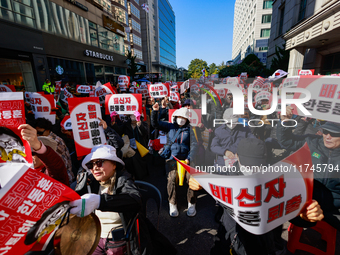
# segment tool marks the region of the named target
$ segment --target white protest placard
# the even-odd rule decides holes
[[[141,89],[136,89],[136,93],[138,94],[142,94],[143,99],[144,98],[147,98],[149,95],[149,90],[146,88],[139,88]]]
[[[315,69],[307,69],[305,70],[298,70],[298,75],[302,76],[303,75],[314,75]]]
[[[54,97],[54,95],[49,94],[45,94],[42,92],[31,92],[30,95],[30,101],[31,107],[35,117],[35,119],[40,118],[45,118],[49,120],[53,123],[54,125],[56,120],[56,116],[55,112],[52,112],[52,108],[56,108]]]
[[[106,85],[108,84],[103,84],[105,85],[96,86],[95,93],[95,97],[99,97],[100,104],[104,104],[105,102],[105,96],[111,94],[115,94],[115,93],[111,86]]]
[[[205,190],[209,194],[224,207],[232,218],[243,228],[247,231],[257,235],[264,234],[299,215],[306,202],[312,202],[313,182],[313,171],[307,166],[312,166],[311,153],[306,143],[302,148],[283,160],[271,166],[262,166],[261,172],[257,172],[250,175],[233,175],[238,171],[251,173],[251,167],[243,167],[239,169],[234,166],[223,166],[217,167],[197,166],[193,168],[181,162],[179,162],[199,183]]]
[[[102,118],[101,113],[99,99],[96,97],[84,97],[80,98],[72,98],[68,99],[69,108],[71,121],[72,125],[73,135],[76,147],[76,152],[78,157],[83,156],[89,154],[92,148],[97,145],[102,144],[106,144],[106,138],[103,127],[99,125],[99,121],[100,122],[98,118]]]
[[[339,122],[340,112],[340,77],[334,76],[317,76],[301,76],[297,87],[302,88],[308,90],[311,94],[311,99],[307,102],[303,104],[304,108],[312,115],[305,115],[299,108],[295,107],[293,113],[302,116],[308,116],[312,118],[319,119],[336,122]],[[306,96],[302,93],[294,93],[294,99],[300,98],[304,98]]]
[[[0,84],[0,92],[16,92],[16,90],[14,85],[6,85]]]
[[[105,101],[106,110],[106,114],[110,114],[115,111],[116,113],[121,114],[134,114],[135,110],[142,114],[142,95],[140,94],[116,94],[112,95],[107,95]]]
[[[86,94],[90,93],[91,89],[91,86],[85,85],[77,85],[76,88],[76,92],[79,93],[86,93]]]
[[[262,100],[270,100],[272,95],[270,92],[264,91],[262,91],[258,93],[255,96],[255,102],[260,102]]]
[[[289,77],[283,80],[282,85],[283,88],[296,87],[298,86],[300,80],[300,76],[292,76],[290,77]]]
[[[156,84],[148,85],[148,88],[150,97],[158,98],[162,98],[166,96],[170,97],[170,91],[169,86],[168,84],[158,83]]]
[[[68,103],[67,99],[68,101],[68,98],[72,98],[74,97],[72,93],[71,93],[65,88],[62,89],[63,93],[63,98],[61,100],[67,104]]]
[[[170,101],[179,102],[180,101],[180,97],[179,93],[175,92],[171,92],[170,95]]]

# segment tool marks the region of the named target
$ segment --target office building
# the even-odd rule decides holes
[[[272,22],[273,31],[270,38],[269,51],[272,58],[276,45],[281,45],[285,44],[285,49],[290,52],[289,66],[288,68],[289,76],[297,75],[299,69],[315,69],[315,74],[331,74],[340,72],[340,47],[339,43],[340,37],[340,1],[336,0],[304,0],[298,1],[288,0],[284,1],[280,0],[273,3],[273,14],[276,13],[275,18]]]
[[[125,75],[127,70],[124,39],[125,35],[125,29],[128,25],[128,8],[126,0],[86,0],[69,1],[57,0],[31,0],[27,1],[11,0],[0,1],[0,35],[2,39],[0,43],[0,83],[15,85],[17,90],[35,91],[40,90],[46,78],[50,79],[52,82],[60,80],[76,85],[88,83],[95,84],[98,80],[102,82],[117,81],[118,75]]]
[[[177,72],[176,59],[176,41],[175,18],[175,14],[168,0],[150,0],[144,1],[149,7],[149,13],[143,11],[141,16],[142,22],[142,32],[143,54],[144,63],[147,65],[147,71],[157,76],[157,73],[161,74],[162,81],[170,81],[168,80],[176,81]]]
[[[270,35],[272,14],[272,1],[262,0],[236,0],[234,10],[233,44],[232,49],[232,59],[234,64],[240,63],[248,54],[255,54],[259,58],[262,63],[266,64],[268,47],[268,40]]]

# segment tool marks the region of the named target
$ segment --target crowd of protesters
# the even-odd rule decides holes
[[[192,165],[225,165],[229,159],[236,166],[258,166],[269,163],[273,164],[302,147],[306,141],[312,152],[316,152],[319,157],[312,157],[313,164],[327,164],[340,165],[340,124],[293,115],[291,107],[287,107],[287,114],[281,117],[280,112],[275,112],[270,116],[256,116],[247,109],[244,115],[233,115],[233,98],[231,92],[221,99],[222,104],[215,104],[218,99],[215,95],[207,101],[207,114],[201,116],[201,122],[194,127],[190,125],[189,109],[201,109],[200,99],[205,90],[191,91],[189,87],[180,96],[180,101],[171,101],[169,97],[160,98],[144,97],[142,104],[145,109],[146,114],[121,115],[117,114],[105,115],[105,110],[99,124],[104,129],[108,145],[99,145],[92,149],[91,153],[83,158],[77,158],[72,131],[72,127],[63,127],[62,120],[68,116],[68,106],[60,100],[57,104],[57,120],[55,125],[43,118],[35,119],[26,103],[27,124],[20,126],[22,138],[28,142],[32,149],[35,169],[44,173],[74,189],[77,183],[77,176],[85,170],[99,182],[100,186],[91,183],[92,193],[81,196],[89,206],[83,211],[80,200],[72,202],[74,207],[71,212],[82,217],[97,209],[102,226],[102,238],[106,237],[108,229],[117,224],[124,224],[132,217],[131,212],[139,210],[141,205],[140,195],[133,183],[133,180],[142,180],[152,173],[151,169],[155,160],[163,162],[162,178],[167,178],[167,187],[169,206],[169,215],[176,218],[179,214],[177,207],[177,193],[178,181],[176,158]],[[281,237],[282,227],[277,228],[263,235],[254,235],[241,228],[229,215],[226,209],[221,206],[219,211],[220,225],[211,254],[229,254],[230,248],[237,254],[276,254],[284,249]],[[290,221],[297,225],[307,227],[313,226],[318,221],[323,220],[340,230],[340,181],[335,172],[330,174],[322,172],[314,176],[314,184],[313,201],[302,214]],[[196,215],[196,192],[202,188],[196,180],[186,173],[185,178],[188,184],[187,197],[188,205],[187,216],[192,217]],[[298,124],[296,128],[288,128],[278,124],[273,127],[266,119],[296,120]],[[268,98],[254,103],[255,109],[266,109],[270,107]],[[136,145],[136,141],[150,150],[146,157],[141,156]],[[232,124],[213,125],[215,119],[233,120]],[[104,238],[94,254],[104,254]],[[166,137],[166,144],[149,143],[163,137]],[[239,124],[258,119],[262,120],[250,126]],[[239,246],[235,247],[235,236],[231,233],[238,233]],[[170,122],[169,121],[169,109],[176,109]],[[129,91],[121,91],[117,85],[116,89],[118,93],[129,93]],[[179,91],[179,87],[171,89]],[[274,153],[280,149],[280,154]]]

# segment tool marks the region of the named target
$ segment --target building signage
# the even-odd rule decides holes
[[[62,75],[64,73],[64,69],[59,65],[57,65],[55,69],[57,73],[57,74]]]
[[[113,61],[113,56],[102,53],[97,52],[90,50],[85,50],[84,53],[85,56],[101,59],[111,61]]]
[[[66,0],[69,2],[74,5],[75,5],[85,11],[88,11],[88,8],[79,2],[74,0]]]
[[[109,18],[109,16],[103,14],[103,27],[113,32],[114,33],[118,34],[122,36],[126,36],[125,35],[124,31],[125,33],[124,27],[115,21]]]
[[[256,40],[256,48],[263,47],[268,47],[268,43],[269,39],[259,39],[261,40]]]

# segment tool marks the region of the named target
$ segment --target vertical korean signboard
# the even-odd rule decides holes
[[[104,132],[103,127],[99,126],[99,118],[102,118],[101,114],[99,101],[99,97],[93,97],[91,98],[69,98],[68,101],[69,106],[74,138],[75,142],[77,155],[78,157],[83,156],[89,154],[92,148],[97,145],[102,144],[106,144],[106,138]]]
[[[30,163],[31,165],[32,161],[31,150],[29,144],[24,140],[21,137],[20,131],[18,129],[19,126],[26,123],[25,118],[25,112],[23,96],[23,92],[9,92],[5,93],[0,93],[0,130],[1,128],[0,137],[0,163],[9,162]]]

